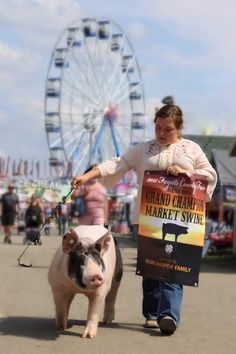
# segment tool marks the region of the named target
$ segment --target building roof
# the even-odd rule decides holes
[[[189,139],[199,144],[205,153],[209,160],[210,159],[211,159],[213,149],[227,150],[228,154],[231,148],[232,150],[232,147],[235,141],[235,137],[233,136],[224,136],[204,135],[186,135],[188,134],[184,135],[184,138]]]
[[[220,184],[236,184],[236,157],[234,157],[230,156],[228,151],[226,150],[213,149],[212,154],[212,163],[217,172]]]

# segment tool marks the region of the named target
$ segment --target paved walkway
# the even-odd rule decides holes
[[[0,352],[10,354],[58,354],[62,353],[75,354],[91,353],[98,354],[114,354],[118,353],[127,354],[151,353],[198,354],[221,354],[225,352],[231,354],[236,353],[236,267],[235,258],[231,257],[230,263],[226,257],[214,264],[213,260],[203,264],[198,288],[186,287],[183,306],[182,324],[173,336],[169,337],[162,336],[158,329],[150,330],[143,328],[144,319],[141,314],[141,278],[135,275],[136,251],[136,245],[132,238],[121,235],[118,239],[122,251],[124,266],[124,274],[117,301],[115,322],[108,326],[100,326],[96,339],[82,339],[80,335],[85,324],[87,305],[87,301],[84,296],[78,295],[73,302],[70,314],[69,329],[65,332],[59,332],[55,330],[54,321],[54,307],[50,289],[47,280],[47,271],[52,257],[61,240],[59,236],[42,237],[43,246],[30,246],[24,259],[33,262],[32,268],[26,268],[18,266],[17,259],[25,247],[22,243],[22,236],[14,236],[12,245],[1,244],[4,236],[0,235],[0,257],[1,261],[0,272],[1,285],[0,289]]]

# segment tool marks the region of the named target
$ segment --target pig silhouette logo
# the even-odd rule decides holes
[[[182,226],[172,223],[163,223],[162,228],[162,240],[165,240],[166,235],[168,234],[175,235],[175,241],[176,243],[179,236],[184,234],[188,234],[188,227]]]

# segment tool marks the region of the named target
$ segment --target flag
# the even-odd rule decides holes
[[[5,158],[2,158],[2,174],[5,174]]]
[[[6,169],[6,174],[10,173],[9,172],[10,158],[10,157],[7,158]]]
[[[32,158],[31,162],[31,166],[30,173],[29,171],[30,176],[33,176],[34,170],[34,162]]]
[[[27,178],[28,174],[28,162],[26,159],[24,162],[24,174]]]
[[[22,160],[21,158],[18,164],[17,171],[17,176],[21,176],[21,170]]]
[[[35,165],[36,167],[37,174],[37,178],[39,179],[40,171],[40,163],[38,160]]]
[[[14,159],[12,166],[12,176],[16,176],[16,162]]]

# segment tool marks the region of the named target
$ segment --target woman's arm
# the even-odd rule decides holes
[[[72,179],[71,186],[72,189],[74,189],[86,183],[92,179],[98,178],[102,177],[101,176],[99,169],[96,167],[93,168],[93,169],[89,171],[82,175],[76,176]]]
[[[170,174],[177,176],[180,173],[193,174],[193,173],[201,175],[206,176],[208,180],[207,195],[207,201],[210,201],[213,193],[216,186],[217,180],[217,176],[216,172],[213,167],[212,167],[205,154],[199,145],[193,142],[191,142],[191,148],[190,152],[192,159],[192,161],[194,168],[193,170],[185,169],[177,165],[172,165],[167,168],[167,173]]]

